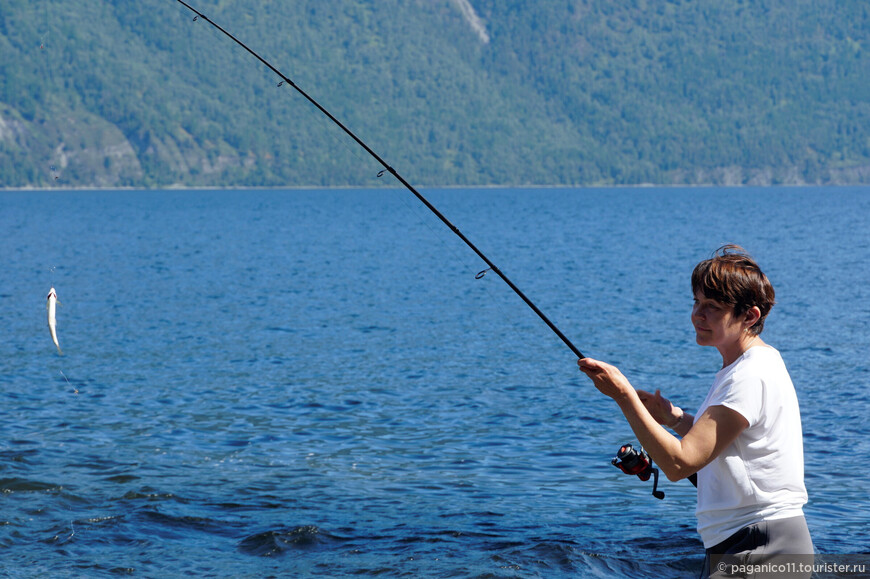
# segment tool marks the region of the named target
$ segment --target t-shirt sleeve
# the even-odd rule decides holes
[[[734,376],[723,382],[713,395],[707,407],[721,405],[740,413],[748,422],[750,427],[754,426],[760,419],[762,413],[763,397],[763,383],[759,376],[747,375],[749,376]]]

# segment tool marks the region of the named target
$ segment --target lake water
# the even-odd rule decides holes
[[[406,191],[405,190],[0,192],[0,575],[15,577],[67,576],[230,577],[371,575],[457,577],[696,577],[704,555],[694,527],[695,490],[690,484],[663,481],[664,501],[651,497],[651,484],[623,474],[608,463],[620,446],[635,439],[616,406],[578,373],[573,355],[494,273],[476,281],[482,262]],[[697,347],[689,319],[691,268],[725,242],[741,243],[756,257],[777,288],[777,300],[763,336],[784,354],[802,405],[809,500],[805,510],[817,551],[834,554],[870,553],[870,494],[867,490],[870,333],[870,188],[643,188],[637,189],[431,190],[428,197],[535,302],[585,354],[618,364],[637,387],[656,388],[687,409],[699,406],[721,361],[714,350]],[[52,285],[58,292],[59,357],[45,327],[45,296]]]

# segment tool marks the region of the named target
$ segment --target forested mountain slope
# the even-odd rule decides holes
[[[625,0],[556,0],[540,2],[509,0],[192,0],[192,5],[260,53],[349,126],[412,183],[420,185],[564,185],[668,183],[870,183],[870,7],[858,0]],[[309,104],[270,71],[175,0],[4,0],[0,17],[0,187],[161,186],[332,186],[373,184],[380,167]]]

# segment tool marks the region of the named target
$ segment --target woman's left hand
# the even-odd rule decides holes
[[[635,390],[619,369],[612,365],[596,360],[589,358],[578,359],[578,367],[590,378],[597,389],[604,394],[616,400],[624,398]]]

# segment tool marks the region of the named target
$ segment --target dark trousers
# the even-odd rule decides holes
[[[704,568],[700,576],[703,579],[721,579],[739,577],[750,577],[754,579],[771,578],[810,578],[812,565],[814,560],[814,549],[805,518],[800,516],[761,522],[743,528],[724,541],[706,550]]]

